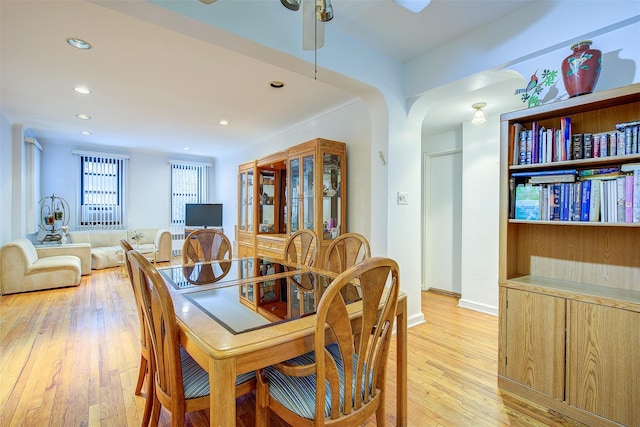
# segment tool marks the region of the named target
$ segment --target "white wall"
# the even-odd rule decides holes
[[[11,240],[11,208],[8,209],[4,207],[11,207],[12,183],[11,143],[12,139],[11,134],[11,126],[2,113],[0,111],[0,200],[3,200],[3,209],[0,209],[0,245]]]
[[[109,147],[102,147],[96,146],[91,148],[81,147],[82,150],[95,151],[104,153],[125,154],[130,155],[128,172],[129,180],[127,188],[127,228],[169,228],[170,200],[170,169],[169,160],[187,160],[214,163],[208,158],[182,157],[158,153],[120,150],[115,151]],[[55,194],[66,199],[71,208],[70,231],[75,229],[77,219],[75,209],[78,204],[78,185],[79,173],[78,156],[72,154],[72,150],[81,148],[69,145],[50,144],[43,144],[42,161],[43,165],[42,176],[42,192],[43,196]],[[216,202],[214,191],[215,187],[212,182],[210,190],[210,201]],[[213,180],[214,173],[212,170],[210,179]]]
[[[371,200],[369,196],[375,190],[371,188],[371,178],[372,170],[370,138],[370,118],[365,102],[359,101],[319,117],[313,118],[300,125],[259,141],[249,150],[238,152],[221,160],[216,168],[216,192],[225,206],[224,219],[224,229],[229,231],[228,235],[232,237],[233,226],[237,223],[237,174],[239,165],[285,149],[318,137],[345,142],[347,146],[347,178],[348,198],[347,227],[348,231],[361,233],[369,239],[381,230],[372,230],[371,221]],[[379,160],[372,168],[383,168]],[[384,248],[372,248],[373,251],[381,252]],[[233,211],[226,207],[233,206]]]
[[[467,122],[463,124],[464,143],[463,160],[462,227],[462,249],[461,270],[462,296],[458,305],[497,315],[498,297],[498,246],[499,224],[499,200],[500,124],[498,116],[487,116],[487,123],[476,125]]]

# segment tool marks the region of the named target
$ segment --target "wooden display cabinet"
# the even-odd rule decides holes
[[[561,118],[570,117],[573,134],[610,132],[616,125],[640,120],[640,83],[629,86],[568,99],[563,101],[502,115],[501,132],[501,183],[499,261],[499,386],[589,425],[640,425],[640,382],[637,375],[640,370],[640,243],[640,222],[622,222],[534,220],[513,219],[513,186],[526,181],[519,172],[531,173],[602,168],[640,162],[639,149],[629,154],[534,164],[513,164],[516,136],[513,130],[517,123],[530,130],[534,123],[547,128],[559,127]]]
[[[259,255],[280,258],[283,254],[285,242],[288,236],[303,228],[313,230],[320,240],[320,253],[317,258],[320,263],[331,241],[346,231],[346,144],[318,138],[289,148],[249,163],[239,166],[239,198],[238,227],[236,233],[237,256]]]

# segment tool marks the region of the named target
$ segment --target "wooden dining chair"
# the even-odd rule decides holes
[[[140,327],[140,362],[139,371],[134,393],[141,396],[141,390],[146,377],[148,382],[146,391],[145,402],[142,425],[147,425],[149,421],[151,413],[153,398],[152,374],[150,373],[151,365],[149,362],[151,358],[151,346],[148,329],[144,317],[141,295],[134,284],[133,279],[131,263],[128,256],[129,252],[134,249],[126,239],[121,239],[120,244],[124,253],[124,261],[126,268],[132,287],[136,303]]]
[[[350,267],[359,263],[371,257],[371,252],[369,242],[363,235],[356,233],[346,233],[339,236],[331,242],[328,248],[322,268],[337,273],[341,273]]]
[[[172,414],[172,426],[184,427],[185,413],[210,408],[210,390],[209,375],[189,354],[179,343],[178,327],[172,300],[166,283],[154,266],[138,251],[132,250],[128,254],[132,270],[133,282],[141,296],[144,317],[148,327],[151,345],[153,381],[154,388],[151,425],[156,426],[162,406]],[[236,376],[236,397],[246,394],[255,388],[255,372]],[[216,414],[209,414],[213,418]]]
[[[199,229],[190,233],[185,240],[182,247],[182,260],[183,264],[194,263],[202,261],[223,260],[225,259],[230,260],[232,257],[232,246],[229,240],[224,233],[216,229]]]
[[[399,290],[399,274],[397,262],[387,258],[370,258],[338,275],[324,292],[320,300],[315,317],[314,350],[303,355],[261,370],[256,391],[256,426],[266,426],[271,411],[292,426],[317,426],[329,424],[339,426],[359,425],[375,414],[378,427],[385,425],[385,373]],[[363,290],[361,318],[352,324],[349,314],[349,308],[342,296],[341,289],[353,281],[360,281]]]
[[[320,250],[319,241],[316,235],[312,230],[302,229],[290,235],[285,242],[284,251],[284,257],[285,261],[308,266],[314,266]]]

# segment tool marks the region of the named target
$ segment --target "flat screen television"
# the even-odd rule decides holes
[[[223,223],[222,221],[223,215],[223,204],[208,204],[186,204],[185,209],[185,226],[196,227],[222,227]]]

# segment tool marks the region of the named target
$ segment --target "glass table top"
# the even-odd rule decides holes
[[[265,258],[243,258],[238,259],[198,263],[191,265],[172,266],[167,268],[159,269],[161,274],[169,284],[170,284],[176,289],[184,289],[203,285],[218,284],[242,280],[255,280],[263,276],[277,274],[283,272],[292,270],[292,267],[287,266],[276,261]]]
[[[230,275],[237,281],[238,274],[232,269],[244,266],[248,260],[253,260],[253,268],[259,272],[263,264],[255,262],[260,258],[231,261],[226,276],[222,265],[210,265],[206,270],[206,274],[213,273],[215,277],[222,276],[219,282],[228,281],[225,285],[219,287],[197,290],[197,286],[187,282],[187,292],[181,295],[233,334],[238,334],[311,315],[315,313],[319,301],[324,291],[332,281],[333,277],[310,271],[283,271],[283,275],[277,272],[263,276],[257,273],[250,277],[254,281],[243,281],[231,283]],[[361,294],[358,285],[349,285],[344,289],[343,296],[348,303],[360,300]],[[182,275],[182,266],[160,270],[163,276],[169,283],[175,283],[171,273]],[[268,264],[274,270],[267,270],[273,272],[278,269]],[[190,273],[195,274],[196,268]]]

